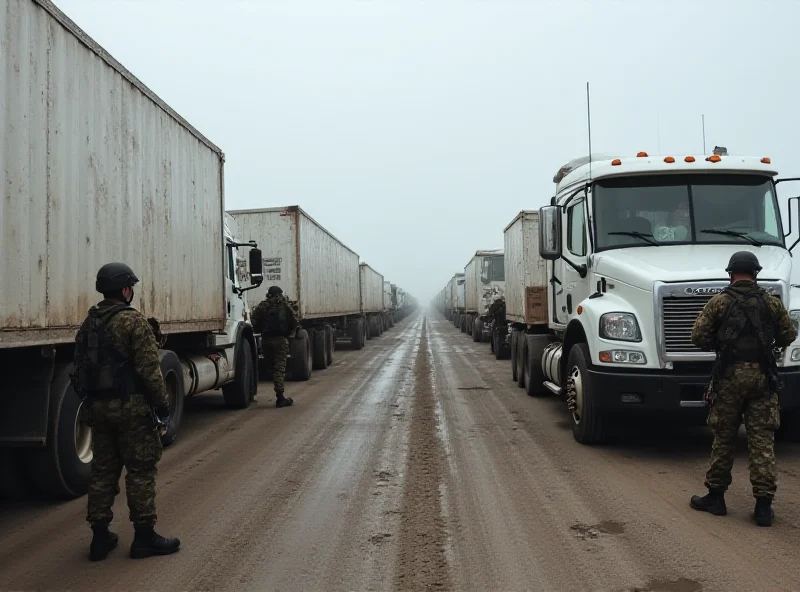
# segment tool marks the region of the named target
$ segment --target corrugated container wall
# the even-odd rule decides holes
[[[253,303],[257,303],[264,299],[269,286],[276,285],[282,288],[287,297],[298,301],[302,319],[309,319],[360,314],[360,283],[359,256],[344,245],[317,223],[300,208],[294,206],[286,208],[234,211],[229,212],[237,221],[242,240],[256,240],[262,252],[264,263],[264,283],[253,291]]]
[[[529,324],[543,322],[540,313],[531,309],[535,299],[542,296],[546,299],[547,282],[547,270],[546,261],[539,256],[539,228],[538,223],[539,215],[537,211],[524,211],[517,215],[504,232],[505,297],[506,305],[506,316],[509,321]],[[546,300],[544,322],[546,323]]]
[[[387,281],[384,281],[383,288],[384,295],[383,306],[384,310],[392,308],[392,294],[391,283]]]
[[[383,301],[384,287],[383,276],[371,268],[368,264],[362,263],[360,266],[361,304],[362,312],[367,313],[375,313],[384,311]]]
[[[223,158],[220,150],[200,135],[49,2],[42,0],[4,0],[0,9],[0,216],[0,348],[72,341],[90,306],[101,298],[93,289],[98,268],[109,261],[124,261],[132,267],[140,279],[133,304],[147,315],[157,317],[165,331],[222,329],[225,316],[223,272]]]

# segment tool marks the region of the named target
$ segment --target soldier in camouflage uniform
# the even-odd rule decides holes
[[[289,354],[289,343],[288,338],[295,330],[299,323],[299,312],[295,303],[284,296],[282,289],[278,286],[271,286],[268,291],[267,298],[254,308],[251,317],[254,330],[262,335],[262,342],[265,357],[272,359],[274,389],[276,394],[276,405],[279,408],[293,405],[293,399],[284,396],[286,366],[287,358]]]
[[[130,557],[137,558],[169,554],[179,550],[180,542],[175,538],[164,538],[156,533],[155,480],[162,449],[160,436],[150,410],[166,421],[169,415],[168,400],[159,360],[154,330],[144,316],[129,305],[133,297],[133,287],[138,281],[132,270],[123,263],[111,263],[102,267],[97,274],[96,290],[104,295],[104,300],[90,310],[76,337],[74,382],[77,390],[86,397],[89,422],[93,430],[93,456],[89,488],[87,521],[91,524],[94,535],[90,547],[90,560],[101,561],[118,545],[118,536],[109,530],[114,499],[119,492],[119,482],[124,465],[126,469],[126,487],[130,518],[136,530],[130,550]]]
[[[733,254],[726,270],[731,276],[731,285],[708,302],[694,325],[692,339],[694,344],[704,350],[716,350],[717,358],[708,395],[710,406],[708,424],[715,436],[705,484],[709,492],[706,496],[693,496],[690,503],[694,509],[720,515],[728,513],[723,495],[732,481],[731,472],[734,460],[736,438],[744,415],[750,463],[750,478],[756,503],[754,517],[758,526],[771,526],[773,519],[772,501],[776,491],[776,464],[773,446],[775,433],[780,424],[778,391],[779,386],[773,347],[787,347],[797,338],[797,332],[786,309],[780,300],[757,286],[756,277],[761,268],[756,256],[747,250]]]

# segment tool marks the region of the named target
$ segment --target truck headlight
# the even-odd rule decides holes
[[[793,310],[789,312],[790,318],[795,327],[796,331],[800,332],[800,310]]]
[[[642,339],[641,332],[635,316],[631,313],[617,312],[602,314],[599,325],[599,333],[601,338],[612,340],[634,342],[640,342]]]

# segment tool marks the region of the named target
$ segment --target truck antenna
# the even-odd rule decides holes
[[[588,134],[589,163],[589,180],[593,179],[592,178],[592,153],[591,130],[591,120],[590,99],[590,95],[589,84],[588,80],[586,84],[587,104],[587,112]]]
[[[705,118],[704,113],[701,117],[702,125],[703,148],[703,153],[705,156],[706,152],[706,147],[705,126]]]

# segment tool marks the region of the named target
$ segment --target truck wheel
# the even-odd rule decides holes
[[[788,442],[800,442],[800,413],[796,412],[783,412],[780,417],[780,426],[775,435],[776,440]]]
[[[69,374],[72,370],[72,363],[56,369],[50,391],[47,442],[47,447],[28,450],[28,464],[33,482],[40,491],[49,497],[68,498],[76,498],[86,493],[88,488],[92,455],[92,432],[86,421],[87,417],[84,405],[72,387]]]
[[[516,355],[517,342],[518,338],[518,333],[516,330],[512,330],[511,337],[511,354],[512,380],[517,383],[519,370],[517,364],[518,359]]]
[[[594,394],[589,380],[588,369],[590,354],[586,344],[580,343],[573,346],[569,353],[566,386],[566,392],[568,403],[570,407],[572,428],[574,439],[582,444],[603,443],[606,437],[607,420],[595,407]]]
[[[542,368],[542,355],[544,350],[548,343],[548,338],[544,335],[525,335],[525,385],[526,391],[529,396],[538,397],[545,395],[549,392],[543,385],[545,378]]]
[[[520,388],[525,388],[524,362],[525,344],[526,333],[519,332],[517,337],[515,350],[513,354],[516,358],[517,374],[517,383]]]
[[[491,325],[490,344],[490,351],[493,355],[496,351],[497,331],[495,321],[492,321]]]
[[[389,313],[388,318],[389,327],[392,328],[395,326],[394,318],[392,314],[390,314]]]
[[[178,357],[174,352],[167,350],[159,350],[161,371],[164,378],[169,404],[170,413],[166,433],[161,437],[162,445],[166,447],[174,443],[178,436],[183,417],[185,397],[185,385],[183,379],[183,367]],[[250,363],[250,382],[254,378],[251,358]],[[254,397],[254,388],[246,389],[249,393],[252,389]],[[244,349],[249,351],[249,346]]]
[[[462,333],[466,333],[467,329],[468,319],[472,318],[465,315],[461,317],[460,326],[460,330]]]
[[[355,350],[359,350],[363,349],[365,341],[365,337],[364,333],[365,329],[363,319],[358,319],[350,324],[350,332],[352,344]]]
[[[328,366],[333,365],[333,354],[335,350],[336,346],[336,339],[334,329],[331,325],[325,325],[326,345],[326,361]]]
[[[478,343],[482,341],[483,327],[483,322],[477,317],[473,322],[471,329],[472,329],[472,334],[473,342]]]
[[[366,323],[366,339],[371,341],[374,336],[375,329],[374,328],[374,322],[372,317],[367,317],[365,321]]]
[[[291,366],[291,371],[292,379],[296,381],[307,381],[311,378],[313,359],[310,338],[308,332],[304,330],[299,330],[296,337],[290,340]]]
[[[313,344],[313,370],[323,370],[327,368],[327,333],[323,327],[321,330],[316,330],[311,333],[311,337]]]

